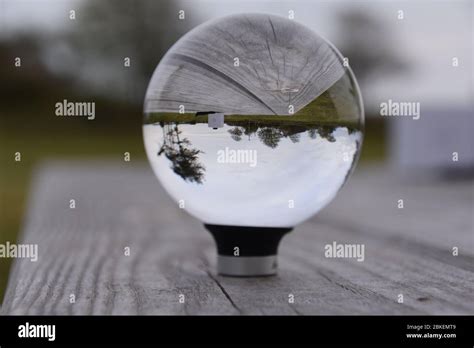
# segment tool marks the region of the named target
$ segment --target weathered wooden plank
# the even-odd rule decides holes
[[[348,184],[342,190],[339,196],[319,215],[320,219],[330,219],[341,227],[345,225],[376,233],[384,238],[408,239],[411,245],[416,242],[436,250],[440,250],[437,257],[443,257],[451,254],[452,247],[457,246],[463,256],[474,256],[474,188],[472,180],[459,180],[443,181],[438,177],[427,172],[423,177],[410,178],[393,169],[377,167],[372,167],[366,171],[366,175],[358,175],[350,179]],[[399,199],[403,199],[403,209],[398,208]],[[463,258],[456,258],[458,265]]]
[[[36,181],[30,212],[22,239],[22,243],[39,243],[40,260],[34,264],[28,260],[18,260],[15,264],[8,292],[5,298],[4,311],[13,314],[25,313],[32,314],[139,314],[159,313],[163,314],[210,313],[235,313],[234,309],[213,279],[209,277],[200,255],[213,246],[210,237],[200,224],[175,207],[167,199],[150,172],[114,166],[103,169],[91,167],[84,169],[79,166],[54,166],[40,173]],[[76,199],[76,209],[69,209],[69,199]],[[72,293],[76,296],[76,304],[70,304],[69,298]],[[131,256],[125,256],[123,249],[128,246],[131,250]],[[184,294],[186,300],[184,304],[179,303],[179,294]]]
[[[345,72],[341,57],[319,36],[295,21],[273,15],[255,14],[238,14],[218,19],[194,30],[180,40],[164,58],[155,72],[148,89],[145,108],[145,112],[177,112],[180,105],[184,105],[186,112],[209,111],[223,112],[230,114],[287,115],[289,111],[288,106],[293,104],[295,113],[308,104],[339,80]],[[234,66],[235,58],[239,58],[239,66]]]
[[[472,293],[474,274],[473,258],[472,182],[427,182],[415,185],[397,180],[387,169],[374,167],[360,168],[334,201],[319,215],[298,227],[283,240],[280,250],[280,272],[278,276],[265,278],[225,278],[214,274],[214,246],[210,236],[197,221],[178,208],[165,194],[149,170],[141,166],[131,167],[125,164],[56,163],[43,167],[36,177],[22,239],[23,243],[39,243],[40,260],[36,263],[25,260],[15,260],[2,310],[6,314],[424,314],[472,314],[474,310],[474,297]],[[365,259],[362,263],[352,259],[332,259],[324,257],[324,246],[334,241],[341,243],[364,243]],[[401,211],[396,206],[397,197],[405,198],[405,209]],[[451,245],[459,245],[460,256],[452,256]],[[69,209],[69,199],[76,199],[76,209]],[[69,303],[70,294],[76,294],[76,304]],[[404,304],[397,303],[398,294],[404,294]],[[129,245],[132,255],[124,256],[124,250]],[[185,295],[185,303],[179,303],[180,294]],[[289,302],[289,295],[294,295],[294,303]]]

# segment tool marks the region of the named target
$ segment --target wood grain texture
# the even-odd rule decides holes
[[[295,113],[308,104],[330,87],[344,75],[345,69],[342,63],[342,59],[326,41],[305,27],[292,20],[278,16],[259,14],[240,14],[226,17],[209,22],[193,30],[176,43],[160,63],[151,80],[146,99],[145,112],[177,112],[180,105],[184,105],[186,112],[213,111],[230,114],[287,115],[289,104],[293,105]],[[234,57],[239,59],[239,67],[234,66]]]
[[[143,165],[91,163],[66,163],[56,162],[44,166],[36,174],[21,242],[39,244],[39,262],[18,259],[14,263],[2,309],[3,314],[365,314],[474,314],[474,275],[473,200],[472,181],[443,182],[426,180],[422,184],[402,182],[385,168],[360,167],[334,201],[317,216],[299,226],[281,241],[278,276],[265,278],[228,278],[214,275],[215,248],[209,233],[194,219],[178,208],[163,191],[149,169]],[[365,243],[365,261],[324,258],[324,244],[333,243]],[[405,200],[405,209],[399,210],[396,205],[400,197]],[[452,246],[459,246],[460,256],[452,256]],[[397,303],[397,294],[404,294],[404,304]],[[69,201],[76,199],[76,209],[69,209]],[[131,256],[124,256],[125,246],[131,247]],[[70,294],[76,295],[76,304],[69,303]],[[293,294],[296,302],[289,304],[288,295]],[[185,295],[185,303],[179,303],[179,294]]]

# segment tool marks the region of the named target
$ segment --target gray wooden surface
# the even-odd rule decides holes
[[[215,249],[210,235],[199,222],[189,216],[170,200],[145,163],[108,164],[99,162],[77,163],[52,162],[42,167],[35,176],[21,242],[39,244],[39,262],[18,259],[14,263],[2,309],[3,314],[474,314],[474,293],[473,181],[441,182],[429,179],[414,183],[400,181],[386,168],[360,167],[334,201],[317,216],[296,228],[280,245],[279,276],[257,279],[225,278],[214,274]],[[350,259],[330,259],[324,257],[324,244],[333,243],[365,243],[365,262]],[[405,209],[397,209],[397,201],[404,198]],[[459,247],[460,256],[452,256],[452,246]],[[76,209],[69,209],[69,199],[76,199]],[[397,303],[397,294],[404,294],[404,304]],[[129,245],[132,255],[124,256],[124,250]],[[69,301],[71,293],[77,298],[73,305]],[[294,294],[294,303],[288,303],[289,294]],[[179,303],[180,295],[184,295],[185,303]]]
[[[160,63],[152,78],[147,92],[145,112],[178,112],[179,105],[185,105],[186,112],[215,111],[230,114],[287,115],[289,111],[288,106],[293,104],[295,113],[308,104],[329,88],[345,74],[345,68],[342,63],[342,58],[319,36],[295,21],[273,15],[255,14],[239,14],[218,19],[205,24],[190,32],[176,43]],[[239,58],[239,67],[234,66],[234,58]]]

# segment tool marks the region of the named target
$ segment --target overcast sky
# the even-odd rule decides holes
[[[372,100],[388,100],[419,101],[430,107],[468,107],[472,105],[473,93],[473,68],[473,3],[467,0],[417,1],[325,1],[296,0],[291,1],[251,0],[228,0],[224,1],[208,0],[181,0],[181,5],[186,11],[186,16],[195,16],[199,22],[224,15],[242,12],[262,12],[286,16],[289,10],[295,11],[295,19],[331,41],[337,42],[339,33],[335,17],[340,11],[351,7],[362,9],[385,23],[394,38],[390,41],[396,44],[394,50],[413,66],[409,74],[377,79],[365,93],[370,95]],[[1,36],[8,36],[20,30],[29,30],[33,28],[40,32],[56,32],[68,23],[68,10],[72,8],[79,9],[81,0],[0,0]],[[460,66],[456,68],[451,67],[452,57],[458,57]],[[397,19],[397,10],[404,10],[405,19],[401,21]]]

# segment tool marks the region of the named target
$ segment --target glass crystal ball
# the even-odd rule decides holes
[[[239,14],[204,23],[185,35],[168,51],[155,70],[148,87],[145,100],[143,133],[146,152],[154,172],[171,197],[192,215],[207,224],[220,225],[263,227],[293,227],[319,211],[333,199],[348,177],[356,163],[362,142],[364,113],[359,88],[352,72],[334,46],[304,26],[286,18],[261,14]]]

